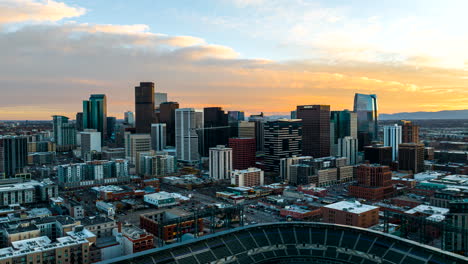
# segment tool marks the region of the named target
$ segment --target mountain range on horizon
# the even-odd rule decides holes
[[[380,114],[379,117],[380,120],[389,120],[412,119],[468,119],[468,109],[463,110],[447,110],[432,112],[421,111],[417,112],[403,112],[391,114]]]

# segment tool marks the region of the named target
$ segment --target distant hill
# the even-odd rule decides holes
[[[445,111],[431,112],[406,112],[391,114],[380,114],[379,117],[380,120],[389,120],[412,119],[468,119],[468,110],[443,110]]]

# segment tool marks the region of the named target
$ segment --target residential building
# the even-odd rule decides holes
[[[280,159],[280,178],[284,180],[286,182],[290,182],[290,177],[291,179],[290,172],[290,166],[294,165],[299,164],[301,160],[310,160],[314,158],[311,156],[291,156],[293,157],[284,158]]]
[[[260,186],[264,185],[264,173],[261,169],[255,168],[247,168],[249,169],[241,170],[236,170],[232,171],[231,176],[231,184],[241,187],[245,186],[249,187],[256,186]]]
[[[53,115],[53,121],[54,141],[56,144],[58,151],[66,151],[70,150],[74,148],[76,144],[76,129],[75,125],[68,122],[70,118],[63,116]]]
[[[302,106],[297,106],[297,118],[302,120],[302,155],[310,156],[317,157],[315,158],[330,156],[330,105],[304,105]]]
[[[116,220],[110,218],[105,216],[87,216],[81,219],[80,218],[81,225],[82,225],[88,230],[94,234],[95,234],[97,238],[110,237],[114,236],[113,235],[113,228],[117,228],[117,224]]]
[[[107,102],[105,94],[92,94],[89,100],[83,101],[83,129],[95,129],[101,133],[101,144],[103,144],[107,138]]]
[[[161,177],[170,175],[176,173],[176,160],[174,156],[169,155],[165,152],[157,152],[152,151],[148,152],[139,152],[139,167],[137,167],[137,173],[146,177]]]
[[[27,138],[23,136],[0,136],[0,175],[7,178],[14,177],[16,174],[25,172],[23,171],[27,163]]]
[[[144,230],[129,224],[125,224],[119,228],[119,232],[122,236],[116,236],[122,246],[124,255],[134,254],[135,253],[140,252],[154,248],[154,236]]]
[[[446,222],[450,225],[458,229],[459,231],[452,230],[445,233],[443,248],[445,250],[453,252],[460,254],[466,255],[466,251],[468,247],[468,237],[466,234],[466,229],[468,225],[468,199],[464,199],[456,200],[449,202],[449,212],[446,216]],[[465,232],[465,234],[462,233]]]
[[[216,147],[210,148],[209,155],[209,172],[210,178],[217,180],[223,180],[230,179],[232,168],[233,170],[233,161],[232,156],[233,152],[232,148],[228,148],[223,145],[220,145]]]

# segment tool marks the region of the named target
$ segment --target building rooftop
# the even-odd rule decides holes
[[[358,214],[366,212],[371,210],[378,209],[378,207],[364,204],[357,202],[342,201],[336,203],[325,206],[324,207],[338,210],[345,211]]]
[[[446,215],[449,211],[449,209],[445,208],[438,207],[426,205],[419,205],[407,211],[405,211],[405,213],[410,214],[421,213],[429,215]]]
[[[107,217],[103,216],[90,216],[80,219],[82,224],[82,225],[86,226],[97,225],[97,224],[110,223],[110,222],[115,223],[115,220],[113,220]]]

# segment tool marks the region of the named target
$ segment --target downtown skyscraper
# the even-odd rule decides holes
[[[221,107],[209,107],[203,109],[204,117],[204,129],[202,134],[202,138],[201,151],[202,156],[207,157],[210,149],[219,145],[227,145],[228,143],[229,135],[228,116],[225,112]]]
[[[103,145],[107,136],[107,104],[106,95],[102,94],[92,94],[89,100],[83,100],[83,129],[94,129],[101,133],[101,142]]]
[[[135,86],[135,109],[136,121],[135,123],[136,133],[151,133],[151,124],[154,123],[155,115],[154,108],[155,110],[154,95],[154,82],[140,82],[140,86]]]
[[[359,150],[362,150],[364,146],[370,145],[373,141],[378,139],[378,112],[377,95],[373,94],[362,94],[356,93],[354,100],[354,110],[357,114],[358,132]]]
[[[176,151],[178,160],[188,163],[195,163],[199,161],[200,157],[199,151],[200,145],[199,138],[199,133],[203,133],[203,111],[190,108],[183,108],[175,110],[175,125]]]
[[[341,111],[331,111],[330,123],[331,123],[330,129],[331,141],[331,155],[333,156],[338,154],[338,143],[340,139],[347,137],[351,137],[357,139],[357,114],[348,110]]]
[[[304,105],[302,106],[297,106],[297,118],[302,120],[302,155],[308,156],[312,156],[315,158],[330,156],[330,105]]]
[[[175,102],[165,102],[160,104],[160,123],[165,123],[166,125],[166,132],[167,134],[166,145],[169,146],[175,147],[175,112],[179,107],[179,103]]]

